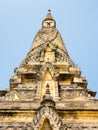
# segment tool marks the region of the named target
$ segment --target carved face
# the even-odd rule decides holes
[[[46,20],[45,22],[44,20],[43,26],[46,27],[53,27],[54,25],[54,21],[50,20]]]

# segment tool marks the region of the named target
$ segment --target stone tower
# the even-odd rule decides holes
[[[49,9],[47,16],[42,22],[42,28],[39,30],[34,39],[31,47],[26,57],[22,62],[19,67],[14,70],[15,75],[10,78],[10,86],[8,90],[0,91],[0,130],[98,130],[98,100],[95,99],[96,92],[92,91],[87,88],[87,80],[81,76],[81,70],[75,64],[71,59],[68,53],[64,43],[60,34],[56,27],[56,22],[53,18]]]

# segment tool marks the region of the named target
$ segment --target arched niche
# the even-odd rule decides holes
[[[48,118],[44,119],[43,125],[40,127],[40,130],[53,130],[52,125],[51,127],[50,122]]]
[[[63,127],[61,126],[63,126],[61,117],[58,115],[58,112],[56,108],[55,107],[56,103],[55,105],[55,101],[49,98],[47,99],[43,99],[39,108],[38,109],[38,110],[34,117],[33,116],[32,126],[34,130],[46,130],[44,129],[49,130],[65,130],[61,128]]]
[[[49,84],[50,94],[54,99],[55,95],[55,83],[54,78],[52,74],[50,69],[48,68],[46,69],[45,70],[45,71],[42,76],[41,85],[41,99],[42,99],[46,92],[46,87],[48,83],[48,86]]]

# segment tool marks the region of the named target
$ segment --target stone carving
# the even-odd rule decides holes
[[[44,75],[44,73],[47,69],[47,67],[50,71],[53,77],[54,77],[55,73],[55,69],[54,68],[50,62],[48,62],[40,69],[41,75]]]
[[[25,90],[36,90],[37,88],[37,83],[33,83],[35,82],[32,83],[20,84],[15,88],[12,89],[17,90],[22,90],[20,91]]]
[[[31,122],[29,123],[24,123],[18,122],[20,123],[16,122],[18,123],[12,122],[14,123],[7,123],[4,125],[3,123],[3,126],[0,126],[0,130],[33,130],[32,123]]]
[[[19,78],[15,75],[16,76],[12,76],[10,79],[10,83],[21,83],[21,79]]]
[[[70,124],[66,124],[68,125],[64,124],[64,126],[63,124],[64,130],[97,130],[98,128],[96,125],[94,127],[92,123],[78,123],[76,124],[72,123]]]
[[[90,130],[90,129],[94,130],[98,130],[98,102],[95,98],[96,92],[87,89],[87,80],[81,76],[81,71],[75,63],[71,59],[68,53],[61,36],[59,32],[56,28],[56,23],[51,14],[50,10],[45,18],[42,23],[42,27],[35,37],[33,43],[29,52],[26,57],[22,62],[18,68],[17,66],[14,70],[15,75],[10,78],[10,87],[4,91],[0,91],[0,130]]]
[[[66,124],[68,125],[64,124],[58,129],[52,128],[54,127],[50,125],[52,124],[46,124],[44,128],[42,129],[40,130],[43,130],[43,129],[48,130],[48,129],[51,130],[51,129],[56,130],[98,130],[98,125],[95,124],[95,126],[91,123],[86,123],[88,124],[84,123],[78,123],[76,124],[72,123],[70,124]],[[6,121],[5,126],[4,123],[1,123],[3,126],[0,126],[0,130],[39,130],[38,128],[34,128],[32,124],[32,122],[26,123],[20,123],[22,122],[17,123],[13,122],[14,123],[7,123]]]
[[[18,75],[22,73],[27,71],[27,69],[26,68],[21,66],[22,67],[17,68],[17,66],[14,70],[14,72],[17,76]]]
[[[37,112],[37,113],[33,118],[33,126],[34,130],[39,130],[39,129],[43,124],[46,118],[47,119],[48,119],[50,123],[50,126],[55,130],[61,130],[62,122],[61,118],[59,117],[56,109],[55,108],[55,102],[51,99],[45,99],[47,100],[43,100],[41,103],[41,105]]]
[[[77,99],[75,100],[80,99],[82,100],[86,98],[86,92],[85,91],[80,89],[81,90],[77,89],[78,90],[72,89],[68,89],[64,90],[64,89],[60,91],[60,96],[62,100],[66,100],[69,99],[67,100],[72,99]]]
[[[67,64],[72,66],[75,67],[76,67],[76,66],[69,56],[67,52],[65,53],[64,51],[57,49],[59,50],[55,50],[55,62],[59,63],[57,62],[63,62],[67,63]]]
[[[50,42],[55,40],[57,36],[58,31],[54,28],[49,29],[45,28],[41,28],[43,29],[39,31],[39,35],[41,39],[45,42],[48,42],[46,41]],[[51,34],[51,35],[50,36],[50,34]]]
[[[34,130],[32,126],[32,123],[30,123],[26,124],[26,126],[24,128],[24,130]]]
[[[6,100],[9,101],[18,100],[19,98],[17,92],[18,91],[8,91],[8,92],[5,96],[1,98],[2,101]]]
[[[24,90],[25,91],[21,90],[16,90],[8,91],[8,92],[5,96],[0,99],[3,101],[17,101],[26,100],[24,101],[29,100],[34,100],[36,97],[36,92],[37,90],[36,89],[34,90],[31,89],[26,91]]]

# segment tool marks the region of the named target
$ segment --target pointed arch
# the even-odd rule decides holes
[[[42,126],[40,126],[40,130],[53,130],[52,125],[51,127],[50,122],[48,118],[45,118]]]
[[[46,68],[46,69],[43,74],[42,76],[42,80],[48,80],[46,79],[50,80],[54,79],[54,76],[51,72],[49,68]]]
[[[50,90],[51,96],[53,96],[54,99],[57,100],[59,99],[58,90],[58,82],[57,84],[58,80],[57,82],[58,74],[59,74],[55,69],[53,65],[49,62],[48,62],[44,65],[43,65],[38,73],[39,73],[41,82],[40,83],[40,87],[39,85],[40,89],[39,98],[40,99],[42,100],[44,95],[46,91],[46,85],[49,84],[50,88],[51,92]],[[48,75],[49,73],[50,79],[48,79],[50,80],[46,79],[45,75],[46,77],[45,73],[47,72]],[[49,77],[47,76],[47,78]],[[45,78],[43,78],[44,76]]]
[[[49,62],[47,62],[40,70],[42,77],[48,68],[50,72],[53,78],[54,78],[55,74],[55,70],[51,63]]]
[[[55,82],[54,77],[55,79],[55,73],[54,75],[55,72],[53,66],[52,67],[51,63],[46,63],[41,69],[41,80],[42,78],[41,83],[40,89],[41,87],[40,91],[41,90],[40,94],[40,98],[42,101],[44,94],[45,96],[46,88],[47,84],[49,84],[50,90],[51,97],[52,95],[54,99],[55,97]]]
[[[62,125],[62,122],[60,117],[59,117],[57,112],[55,108],[53,107],[43,106],[45,107],[40,108],[36,115],[35,115],[33,119],[33,124],[32,122],[34,130],[43,130],[41,129],[43,125],[45,120],[47,119],[48,120],[50,124],[47,124],[51,126],[49,127],[53,130],[60,130]]]

